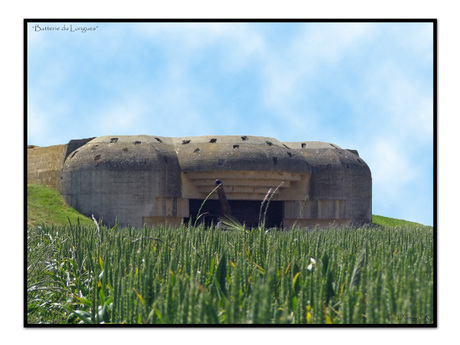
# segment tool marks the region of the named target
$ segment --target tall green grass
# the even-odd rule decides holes
[[[206,229],[202,226],[170,228],[162,227],[137,229],[100,226],[100,233],[92,226],[71,224],[73,226],[52,226],[28,229],[27,323],[150,324],[434,324],[433,267],[433,228],[420,226],[392,227],[335,228],[307,231],[295,228],[290,231],[232,230]]]

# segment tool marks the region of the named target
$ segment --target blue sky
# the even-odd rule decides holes
[[[28,23],[27,143],[41,146],[62,144],[74,139],[105,135],[143,134],[165,136],[222,135],[253,135],[270,136],[282,141],[316,140],[334,143],[344,148],[356,149],[371,168],[373,180],[373,213],[433,225],[433,25],[428,23],[240,23]],[[83,33],[82,28],[95,29]]]

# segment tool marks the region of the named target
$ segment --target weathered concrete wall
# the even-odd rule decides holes
[[[65,156],[65,159],[74,151],[78,149],[80,147],[84,145],[90,141],[94,139],[94,137],[92,138],[80,139],[76,139],[70,140],[68,144],[67,143],[67,148]]]
[[[33,183],[42,184],[59,191],[60,189],[61,175],[63,163],[65,158],[65,154],[67,149],[67,145],[58,145],[54,146],[44,147],[29,146],[27,150],[27,183],[29,184]]]
[[[177,200],[180,196],[180,171],[178,161],[172,145],[168,143],[168,138],[156,138],[148,136],[106,136],[96,138],[69,154],[64,165],[61,193],[68,204],[88,216],[94,214],[97,219],[102,218],[104,222],[114,224],[116,220],[122,225],[142,226],[144,217],[187,217],[186,210],[177,206]],[[147,223],[151,223],[155,219],[149,218]]]
[[[316,142],[299,142],[297,143],[286,143],[305,157],[312,166],[312,175],[310,187],[310,199],[317,202],[310,204],[312,214],[316,213],[316,219],[346,219],[353,223],[367,223],[372,221],[372,179],[370,170],[366,163],[360,158],[357,150],[347,150],[330,143]]]
[[[92,140],[68,154],[64,167],[61,193],[68,204],[88,216],[92,214],[108,223],[114,223],[116,218],[121,225],[141,226],[143,224],[167,223],[174,224],[181,220],[190,216],[189,199],[204,199],[213,190],[216,178],[224,182],[229,200],[262,200],[271,187],[273,191],[283,182],[273,200],[302,200],[308,189],[311,168],[302,155],[291,154],[291,150],[273,138],[225,136],[211,137],[170,138],[147,136],[104,136]],[[217,198],[217,192],[211,198]]]
[[[302,226],[360,223],[372,222],[372,180],[370,170],[355,150],[345,150],[333,144],[321,142],[305,142],[283,143],[273,138],[245,136],[208,136],[181,138],[173,138],[139,135],[135,136],[105,136],[89,139],[72,140],[66,145],[28,149],[28,182],[45,184],[60,191],[67,203],[87,216],[93,215],[111,225],[117,220],[121,226],[131,225],[135,226],[165,224],[176,225],[196,212],[196,205],[206,198],[214,188],[217,178],[224,183],[227,198],[238,209],[243,204],[251,209],[236,211],[249,222],[252,218],[246,215],[249,211],[254,213],[252,202],[261,202],[269,190],[276,191],[272,199],[276,216],[272,221],[287,227],[296,224]],[[214,200],[219,197],[215,193],[209,199]],[[258,219],[258,208],[254,217]]]
[[[311,168],[308,162],[302,155],[296,154],[290,149],[274,138],[246,136],[201,136],[203,137],[175,138],[173,142],[178,158],[182,174],[182,197],[192,199],[203,199],[214,189],[216,178],[223,182],[229,200],[263,200],[269,189],[275,190],[279,186],[275,200],[303,200],[305,193],[308,193],[308,186],[311,173]],[[211,198],[217,199],[217,192]]]

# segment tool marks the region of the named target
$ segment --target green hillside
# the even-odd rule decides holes
[[[58,191],[54,190],[43,185],[35,184],[27,184],[27,226],[30,227],[42,225],[69,225],[68,216],[73,224],[77,224],[78,218],[82,225],[85,224],[93,224],[92,220],[84,216],[71,207],[67,206]]]
[[[417,223],[404,220],[386,217],[377,215],[373,215],[372,218],[372,223],[379,225],[391,227],[397,227],[395,226],[406,227],[417,227],[424,226],[424,225]]]

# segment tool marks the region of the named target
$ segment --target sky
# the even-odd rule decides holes
[[[356,149],[371,169],[373,182],[373,214],[433,225],[434,120],[433,107],[433,24],[429,22],[277,22],[225,22],[205,23],[153,22],[139,23],[129,22],[43,23],[27,23],[27,143],[42,146],[65,144],[70,140],[106,135],[134,135],[141,134],[161,136],[248,135],[272,137],[284,142],[305,141],[329,141],[345,149]]]

